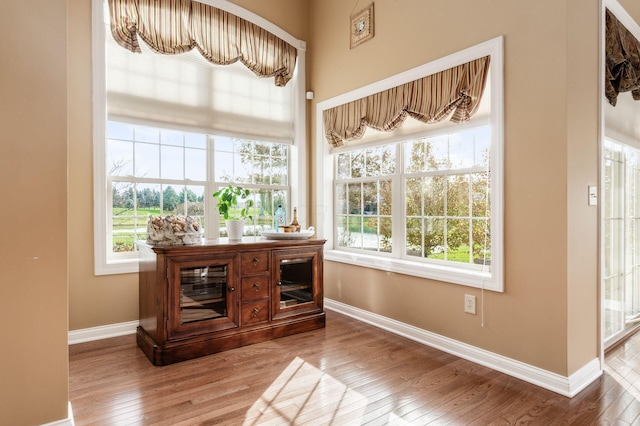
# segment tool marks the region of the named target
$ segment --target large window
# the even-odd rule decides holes
[[[288,167],[289,145],[197,133],[109,121],[107,125],[106,160],[109,204],[111,211],[108,220],[109,257],[113,259],[135,258],[137,249],[134,241],[146,239],[147,222],[150,215],[188,215],[198,221],[207,235],[227,237],[224,220],[210,222],[215,217],[215,209],[207,210],[205,200],[215,189],[228,184],[238,184],[251,190],[254,203],[253,220],[245,229],[245,235],[258,235],[260,230],[270,230],[273,225],[273,213],[279,204],[286,209],[289,204]],[[208,224],[212,224],[213,232],[207,232]],[[213,181],[208,181],[208,176],[215,176]]]
[[[410,140],[392,144],[348,151],[336,155],[335,203],[335,244],[339,249],[394,254],[402,258],[463,266],[479,270],[491,263],[490,237],[489,178],[490,134],[488,125],[475,129]],[[404,243],[393,244],[394,216],[404,227]],[[402,189],[394,192],[393,187]]]
[[[226,236],[224,221],[219,218],[212,195],[219,187],[233,183],[250,189],[254,200],[253,222],[246,225],[246,233],[258,235],[259,230],[272,227],[273,213],[279,204],[289,211],[295,204],[301,217],[306,214],[306,171],[297,164],[306,164],[304,96],[305,43],[294,38],[269,22],[229,2],[200,0],[260,26],[295,47],[297,51],[296,68],[292,79],[284,86],[276,86],[273,78],[260,78],[239,62],[229,65],[215,65],[205,60],[197,49],[176,55],[158,55],[141,41],[142,53],[133,53],[116,44],[111,34],[107,8],[104,0],[93,0],[94,146],[94,214],[95,274],[135,272],[138,264],[135,240],[145,240],[148,215],[189,215],[199,221],[206,237],[211,239]]]
[[[322,123],[323,111],[486,55],[491,55],[489,83],[477,115],[464,124],[444,122],[432,126],[409,120],[395,132],[366,132],[362,139],[331,148],[325,139],[322,129],[317,131],[318,188],[318,224],[320,236],[327,238],[325,259],[498,291],[503,291],[502,202],[503,151],[502,130],[502,39],[497,39],[319,104],[317,112],[317,122]]]

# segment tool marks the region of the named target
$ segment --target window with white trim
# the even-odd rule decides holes
[[[448,264],[482,270],[482,266],[490,263],[488,175],[490,136],[488,125],[478,128],[367,148],[355,149],[336,154],[335,205],[335,244],[339,249],[368,252],[386,253],[402,258]],[[394,218],[404,218],[405,242],[393,245]]]
[[[250,190],[253,201],[252,219],[245,228],[245,235],[259,235],[259,231],[270,230],[273,226],[273,215],[279,204],[287,209],[290,190],[288,183],[289,145],[196,133],[110,121],[107,124],[107,140],[106,144],[108,199],[107,204],[112,209],[108,219],[107,241],[111,249],[110,258],[123,260],[137,257],[135,241],[146,239],[147,222],[150,215],[176,215],[189,216],[197,221],[206,234],[206,225],[216,218],[206,208],[205,195],[227,184],[240,185]],[[227,237],[224,220],[220,218],[214,225],[214,233],[220,237]],[[209,174],[215,176],[212,184],[208,179]]]
[[[138,259],[135,240],[145,240],[148,215],[178,214],[191,216],[200,221],[207,239],[227,236],[223,221],[219,217],[212,194],[221,186],[235,183],[251,190],[254,201],[253,223],[246,224],[246,233],[256,234],[262,229],[272,227],[272,214],[280,203],[286,210],[295,204],[301,217],[306,213],[306,174],[296,164],[306,164],[304,108],[304,42],[295,39],[272,24],[232,3],[216,0],[215,7],[226,10],[263,27],[296,47],[298,52],[294,77],[285,87],[276,87],[272,78],[259,78],[240,63],[224,66],[211,64],[196,50],[176,55],[161,55],[153,52],[141,41],[142,54],[132,53],[117,45],[110,34],[107,9],[104,0],[93,0],[94,146],[94,217],[95,271],[97,275],[137,271]]]
[[[498,38],[399,75],[318,104],[317,122],[322,123],[322,111],[486,55],[491,55],[488,84],[478,116],[463,124],[445,122],[434,125],[413,124],[390,133],[367,130],[362,140],[332,149],[325,140],[322,128],[317,131],[318,191],[318,233],[327,240],[324,259],[503,292],[502,201],[503,176],[502,85],[502,39]]]

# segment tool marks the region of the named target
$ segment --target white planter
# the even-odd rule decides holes
[[[225,221],[226,223],[226,227],[229,241],[237,241],[242,239],[244,227],[244,219],[236,220],[232,220],[230,219]]]

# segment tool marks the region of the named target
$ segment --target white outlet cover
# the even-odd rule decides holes
[[[476,296],[470,295],[465,295],[465,299],[464,310],[465,313],[474,314],[475,316],[476,312]]]

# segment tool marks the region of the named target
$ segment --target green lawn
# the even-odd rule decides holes
[[[450,250],[447,255],[447,260],[451,261],[468,263],[470,260],[470,251],[469,246],[464,245],[454,250]],[[431,259],[435,259],[444,260],[444,252],[439,253],[433,253],[427,257]],[[474,253],[475,257],[479,257],[481,253]],[[487,257],[490,258],[490,256]]]
[[[469,262],[470,251],[468,246],[464,245],[455,250],[450,250],[447,255],[447,260],[451,261],[462,262]],[[434,259],[444,260],[445,256],[444,252],[439,253],[433,253],[427,258]]]

